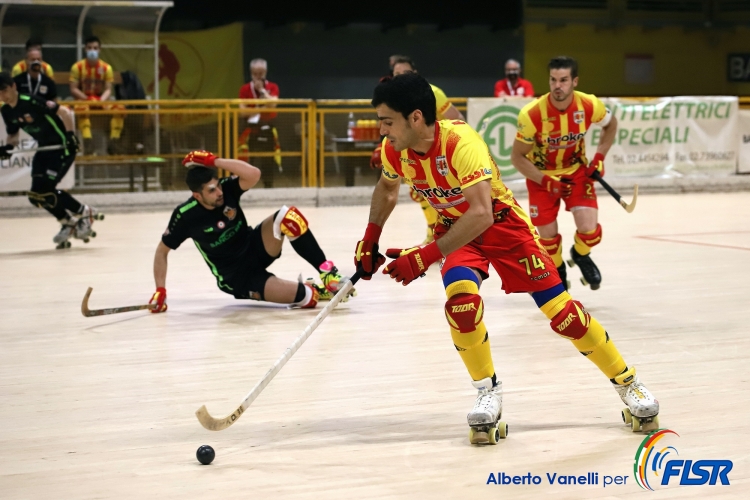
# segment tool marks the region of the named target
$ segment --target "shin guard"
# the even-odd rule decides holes
[[[284,205],[277,213],[274,219],[273,226],[274,238],[281,240],[282,234],[287,236],[290,241],[293,241],[308,231],[308,223],[306,219],[296,207],[288,207]]]
[[[445,315],[450,327],[451,335],[455,346],[473,380],[479,380],[493,376],[495,372],[492,360],[489,340],[487,331],[483,321],[483,302],[478,293],[478,286],[474,281],[462,280],[450,284],[446,290],[449,297],[445,305]]]
[[[576,232],[574,239],[575,241],[574,246],[579,255],[588,255],[591,251],[592,248],[600,243],[602,238],[602,228],[600,224],[597,224],[597,228],[593,231],[585,233]]]

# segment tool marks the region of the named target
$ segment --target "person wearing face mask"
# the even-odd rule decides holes
[[[534,97],[534,90],[531,82],[525,79],[521,78],[521,66],[519,62],[513,59],[509,59],[505,65],[505,74],[506,78],[496,82],[494,93],[494,97],[513,96]]]
[[[39,52],[39,59],[41,60],[42,45],[41,41],[34,39],[29,39],[26,43],[25,48],[27,55],[26,59],[20,61],[14,65],[11,71],[11,76],[14,77],[26,72],[28,68],[27,63],[29,59],[29,52],[34,50]],[[41,65],[41,72],[50,78],[54,78],[54,72],[52,66],[42,60]]]
[[[243,158],[255,164],[263,173],[263,182],[265,187],[273,187],[274,176],[275,170],[282,171],[281,158],[281,151],[277,130],[273,123],[278,114],[269,112],[261,113],[247,111],[242,114],[248,125],[239,137],[240,148]],[[267,80],[267,60],[258,58],[250,61],[250,72],[251,80],[240,88],[239,99],[254,99],[275,100],[279,99],[279,86],[275,83]],[[274,107],[275,103],[257,104],[241,104],[240,108],[269,107]],[[273,157],[263,156],[252,158],[251,152],[274,152]]]
[[[85,40],[85,58],[77,62],[71,67],[69,83],[71,95],[77,100],[100,101],[108,101],[112,96],[114,76],[112,66],[100,59],[101,42],[97,36],[91,36]],[[84,140],[84,147],[92,139],[91,122],[89,115],[80,114],[79,126]],[[113,115],[110,122],[110,139],[119,140],[122,131],[124,119],[123,115]],[[90,106],[82,105],[75,108],[78,113],[87,111]],[[122,106],[105,106],[101,109],[123,109]]]
[[[17,75],[13,78],[19,93],[25,95],[35,96],[43,100],[50,101],[54,101],[57,97],[56,84],[50,77],[43,73],[43,62],[41,59],[41,51],[37,49],[32,49],[27,52],[27,59],[24,65],[26,71]]]

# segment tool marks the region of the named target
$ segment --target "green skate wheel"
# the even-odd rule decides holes
[[[496,426],[490,428],[488,432],[489,440],[489,444],[494,445],[495,445],[499,442],[500,438],[500,432],[498,427],[496,423]]]
[[[60,243],[56,246],[56,249],[60,250],[61,249],[66,249],[71,247],[71,243],[69,241],[65,241]]]
[[[503,439],[507,438],[509,432],[509,428],[507,423],[502,422],[498,422],[499,436],[499,437]]]
[[[94,217],[95,220],[104,220],[105,216],[106,215],[99,213],[101,214],[96,214]]]
[[[622,410],[622,417],[623,421],[626,425],[630,425],[632,421],[632,415],[629,409],[630,408],[626,408]]]
[[[474,428],[472,427],[470,427],[469,434],[469,440],[471,444],[475,444],[475,438],[476,432]]]
[[[585,286],[589,285],[588,284],[584,278],[582,276],[580,279],[581,283]]]
[[[575,267],[575,262],[571,259],[569,260],[567,260],[567,264],[568,264],[570,268]]]
[[[89,238],[84,238],[83,241],[85,243],[89,243],[90,239],[89,241]]]
[[[98,234],[94,231],[93,230],[90,236],[92,237],[96,237],[97,235]]]
[[[632,416],[632,431],[635,432],[642,430],[642,424],[641,420],[637,417],[636,416]]]

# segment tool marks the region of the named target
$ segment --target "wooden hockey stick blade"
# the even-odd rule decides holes
[[[619,199],[620,203],[626,211],[626,212],[631,213],[633,212],[636,206],[638,193],[638,186],[637,183],[634,187],[633,198],[630,204],[628,204],[621,198]]]
[[[84,317],[90,317],[114,314],[139,310],[154,309],[156,305],[147,304],[143,305],[119,307],[111,308],[90,310],[88,306],[88,302],[93,289],[92,287],[89,287],[86,292],[81,305],[81,311]]]
[[[215,418],[210,415],[205,405],[202,406],[194,413],[205,430],[218,431],[226,429],[239,419],[239,418],[293,355],[336,306],[352,289],[361,276],[361,272],[357,271],[336,294],[326,306],[295,340],[247,395],[239,406],[230,414],[222,418]]]

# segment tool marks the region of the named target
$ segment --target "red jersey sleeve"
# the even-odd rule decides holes
[[[500,80],[495,83],[494,92],[494,96],[496,97],[500,97],[503,86],[504,80]]]
[[[532,83],[528,80],[523,79],[521,83],[524,88],[524,96],[527,97],[534,97],[534,91]]]

